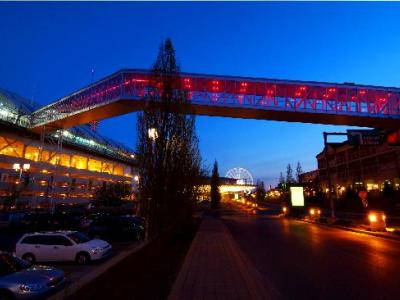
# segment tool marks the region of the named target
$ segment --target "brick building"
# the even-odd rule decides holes
[[[400,179],[400,147],[395,146],[391,146],[385,143],[378,145],[354,145],[347,140],[341,143],[328,143],[327,147],[329,167],[329,171],[331,179],[332,186],[339,195],[349,187],[354,189],[358,189],[362,187],[368,190],[382,190],[385,182],[391,185],[396,189],[399,189]],[[328,189],[327,160],[323,151],[316,156],[318,163],[318,175],[321,186],[324,191]]]

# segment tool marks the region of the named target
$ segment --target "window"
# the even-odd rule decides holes
[[[61,154],[60,157],[60,164],[61,166],[70,167],[70,156],[66,154]]]
[[[93,159],[89,159],[88,165],[88,169],[91,171],[95,171],[100,172],[102,171],[102,165],[101,161],[95,160]]]
[[[82,156],[74,155],[72,158],[71,163],[71,167],[73,167],[79,169],[86,169],[87,167],[87,158]]]
[[[37,161],[39,157],[39,148],[31,146],[27,146],[25,152],[25,158],[31,160]]]
[[[107,162],[103,162],[102,168],[102,172],[108,173],[111,174],[112,172],[113,167],[112,164],[111,164]]]
[[[114,168],[114,175],[122,175],[120,176],[124,175],[124,168],[120,165],[115,165]]]
[[[45,161],[45,162],[49,161],[50,157],[50,152],[46,150],[43,150],[41,154],[41,161]]]
[[[24,144],[21,142],[14,140],[2,137],[0,137],[0,154],[6,155],[14,157],[22,157],[23,155]]]
[[[21,242],[23,244],[46,244],[45,241],[45,236],[41,235],[34,235],[32,236],[28,236],[24,238]]]
[[[60,245],[69,246],[73,245],[72,242],[65,237],[61,235],[55,235],[53,236],[47,236],[47,245]]]
[[[85,234],[78,232],[73,232],[75,233],[68,234],[68,237],[72,239],[74,242],[78,244],[83,243],[90,241],[90,237],[89,239]]]

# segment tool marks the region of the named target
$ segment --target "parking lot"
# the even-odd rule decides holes
[[[66,287],[78,281],[79,279],[101,267],[108,261],[123,251],[129,249],[135,248],[141,242],[135,241],[137,242],[117,242],[111,243],[113,250],[112,255],[106,258],[99,261],[92,261],[87,264],[83,265],[79,265],[75,262],[57,262],[39,263],[41,264],[53,266],[64,271],[67,280]],[[2,230],[0,233],[0,251],[4,251],[12,253],[16,252],[15,251],[15,244],[20,238],[23,234],[14,233]]]

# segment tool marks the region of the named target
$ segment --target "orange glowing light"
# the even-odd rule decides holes
[[[377,222],[377,218],[376,214],[371,213],[370,215],[369,213],[369,217],[368,217],[370,222]]]

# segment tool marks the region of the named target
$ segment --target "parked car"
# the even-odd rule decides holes
[[[48,213],[39,213],[35,212],[37,213],[27,213],[19,222],[19,228],[24,231],[28,231],[26,230],[32,231],[49,230],[51,226],[50,214]]]
[[[47,232],[24,234],[16,244],[16,255],[19,257],[32,263],[39,261],[74,261],[80,264],[84,264],[90,261],[98,260],[106,257],[110,255],[112,251],[112,247],[108,242],[97,239],[91,239],[81,232],[75,231],[57,231],[53,232]]]
[[[27,262],[5,252],[0,252],[0,300],[23,299],[43,299],[49,296],[63,287],[65,283],[64,271],[52,267],[35,265],[31,265]]]
[[[68,213],[58,213],[54,214],[48,213],[27,213],[19,222],[18,228],[24,231],[37,231],[60,230],[70,229],[77,230],[80,228],[80,221],[79,217],[74,214]]]
[[[137,217],[123,216],[106,216],[95,219],[89,226],[88,235],[92,237],[99,237],[105,240],[110,241],[123,241],[138,240],[143,239],[144,235],[144,228],[142,220],[135,218]]]
[[[101,218],[106,216],[110,216],[108,214],[100,213],[94,213],[87,216],[82,216],[80,219],[80,228],[85,230],[89,228],[90,224],[96,219]]]

